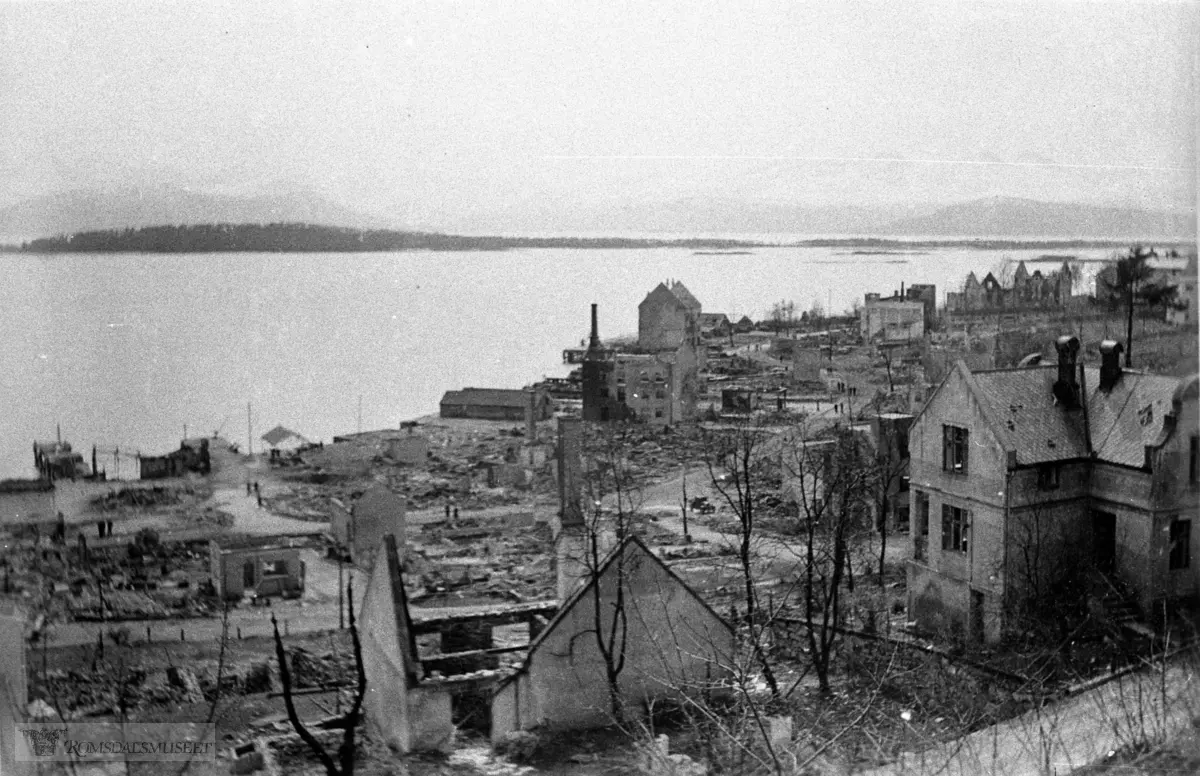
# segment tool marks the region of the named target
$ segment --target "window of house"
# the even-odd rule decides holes
[[[900,431],[897,442],[899,453],[901,459],[907,459],[910,457],[909,452],[909,436],[907,431]]]
[[[661,409],[656,409],[655,412],[655,417],[658,418],[662,418],[663,416],[663,410]]]
[[[968,447],[969,433],[967,429],[954,426],[944,425],[943,430],[943,470],[966,475],[968,468]]]
[[[1037,486],[1039,490],[1053,490],[1059,487],[1060,470],[1058,464],[1046,464],[1039,467],[1037,473]]]
[[[899,493],[907,493],[910,488],[910,476],[902,476],[899,481]]]
[[[618,387],[617,392],[617,400],[621,402],[626,402],[626,389],[623,387]]]
[[[282,559],[273,561],[264,561],[263,566],[263,576],[282,576],[288,574],[286,561]]]
[[[948,505],[942,505],[942,550],[967,553],[968,547],[968,533],[967,514],[966,510]]]
[[[655,393],[656,399],[665,399],[665,392],[662,388],[658,388]]]
[[[1192,435],[1190,439],[1189,470],[1189,482],[1194,484],[1200,481],[1200,436]]]
[[[1170,526],[1170,537],[1169,570],[1175,570],[1187,569],[1190,565],[1191,519],[1174,519]]]

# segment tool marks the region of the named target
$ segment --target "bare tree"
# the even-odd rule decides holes
[[[800,553],[799,583],[810,658],[822,692],[830,693],[830,667],[836,641],[844,619],[843,586],[853,590],[852,550],[865,529],[870,489],[868,466],[864,466],[864,442],[850,429],[836,429],[830,438],[818,440],[800,438],[788,446],[783,465],[785,482],[799,508],[799,531],[804,543]]]
[[[889,394],[895,391],[892,367],[893,355],[892,348],[881,345],[879,351],[884,361],[888,383]]]
[[[338,748],[336,760],[300,720],[294,704],[291,675],[287,657],[274,613],[271,618],[276,655],[279,666],[283,694],[288,717],[293,728],[322,764],[328,776],[353,776],[357,749],[356,732],[366,691],[367,683],[361,644],[354,614],[353,597],[353,580],[347,584],[346,599],[349,616],[349,626],[356,669],[356,687],[353,701],[347,712],[337,721],[336,726],[343,729],[342,740]]]
[[[642,499],[640,483],[628,459],[631,430],[625,423],[611,423],[593,427],[585,445],[582,467],[582,483],[587,503],[582,507],[583,527],[582,546],[576,547],[583,572],[583,581],[591,597],[593,619],[591,628],[576,636],[591,635],[603,663],[609,694],[611,715],[620,724],[626,717],[625,703],[621,689],[621,677],[625,668],[629,621],[628,578],[632,570],[624,553],[619,553],[611,559],[611,566],[606,566],[610,548],[617,547],[637,530],[636,522]],[[613,574],[611,591],[600,584],[601,574]]]
[[[770,313],[770,319],[774,328],[778,331],[782,330],[790,333],[797,321],[795,305],[791,300],[783,300],[773,304]]]
[[[869,468],[863,473],[874,503],[877,529],[880,541],[878,560],[878,574],[880,588],[884,586],[886,556],[890,526],[889,519],[901,501],[908,498],[905,478],[908,468],[906,435],[895,434],[880,423],[877,445],[869,461]]]
[[[757,425],[749,423],[741,426],[720,431],[710,437],[706,459],[712,484],[732,510],[738,522],[736,550],[743,583],[745,620],[750,632],[750,642],[755,656],[773,696],[780,697],[779,685],[763,644],[771,611],[762,616],[755,580],[756,575],[754,547],[757,538],[757,499],[766,488],[764,466],[767,458],[765,448],[769,431]]]
[[[809,311],[809,321],[815,326],[824,321],[826,313],[825,309],[821,302],[817,299],[814,299]]]

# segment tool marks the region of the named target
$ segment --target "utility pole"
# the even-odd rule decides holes
[[[339,545],[335,547],[338,554],[338,581],[339,585],[338,602],[339,630],[344,630],[344,603],[343,580],[343,573],[344,553],[342,547]]]

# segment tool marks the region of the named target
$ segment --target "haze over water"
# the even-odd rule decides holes
[[[972,269],[981,276],[1004,258],[1027,259],[1051,252],[1098,258],[1111,253],[1103,249],[991,251],[949,247],[920,254],[852,256],[847,248],[768,248],[746,256],[695,255],[688,249],[580,250],[518,250],[490,253],[118,255],[7,256],[0,294],[0,318],[7,344],[0,373],[0,477],[31,476],[31,442],[54,438],[56,422],[75,449],[89,456],[92,444],[157,455],[177,447],[186,423],[189,436],[221,434],[246,448],[248,402],[252,403],[253,448],[260,449],[259,435],[280,423],[316,441],[356,430],[360,395],[363,429],[394,428],[404,419],[435,412],[443,391],[468,386],[517,388],[548,375],[566,375],[560,353],[587,335],[590,302],[599,303],[602,337],[636,333],[638,303],[660,280],[679,278],[702,301],[705,311],[762,319],[774,301],[790,299],[803,311],[815,302],[839,312],[870,291],[889,294],[903,283],[937,283],[940,298]],[[99,464],[114,473],[111,454]]]

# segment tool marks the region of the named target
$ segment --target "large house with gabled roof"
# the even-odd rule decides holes
[[[1014,612],[1039,597],[1061,594],[1060,582],[1073,571],[1122,593],[1150,620],[1167,604],[1200,597],[1200,533],[1192,525],[1200,504],[1200,375],[1183,378],[1152,375],[1120,367],[1121,344],[1102,342],[1100,367],[1079,365],[1079,339],[1062,336],[1056,344],[1058,363],[1042,364],[1032,357],[1019,368],[973,371],[960,361],[932,395],[911,426],[909,437],[912,531],[908,578],[909,613],[919,628],[995,643],[1015,624]]]

